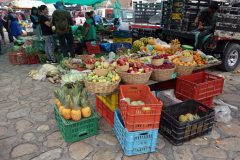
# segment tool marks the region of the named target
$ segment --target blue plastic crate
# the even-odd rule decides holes
[[[130,50],[132,47],[131,43],[123,42],[119,43],[112,43],[112,46],[111,47],[113,52],[116,52],[116,49],[122,47],[128,47]]]
[[[158,129],[152,130],[146,130],[142,131],[130,132],[124,127],[124,125],[119,109],[115,109],[114,118],[114,125],[113,129],[121,145],[124,152],[127,156],[131,156],[141,154],[152,152],[154,152],[156,147],[158,133]]]
[[[132,38],[132,31],[124,30],[118,30],[120,31],[114,30],[113,33],[113,37],[118,38]]]

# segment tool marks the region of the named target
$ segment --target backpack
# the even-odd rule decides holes
[[[65,35],[70,33],[71,29],[71,27],[69,25],[67,17],[67,12],[65,11],[55,11],[53,14],[53,18],[55,22],[56,28],[56,33],[59,35]]]

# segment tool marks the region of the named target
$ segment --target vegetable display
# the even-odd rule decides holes
[[[81,83],[82,82],[84,77],[83,76],[82,74],[73,73],[69,73],[67,74],[63,76],[62,75],[62,80],[61,82],[62,86],[68,85],[67,86]]]

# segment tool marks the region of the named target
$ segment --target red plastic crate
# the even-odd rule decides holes
[[[27,59],[29,64],[34,64],[38,63],[38,59],[37,55],[33,56],[28,56]]]
[[[96,104],[97,108],[96,106],[97,109],[106,120],[113,128],[114,120],[114,112],[109,109],[96,95]]]
[[[199,102],[211,108],[212,108],[213,98],[214,97],[210,97],[205,99],[199,100],[197,101]],[[188,99],[189,98],[183,97],[185,96],[179,95],[179,94],[175,92],[175,94],[176,98],[182,101],[184,101]],[[205,108],[203,108],[199,107],[202,109],[205,111],[206,111]]]
[[[117,30],[117,27],[108,27],[108,31],[115,30]]]
[[[100,53],[100,46],[98,42],[96,41],[95,40],[95,44],[91,44],[91,42],[86,42],[87,48],[88,53],[91,54],[96,54]]]
[[[113,9],[105,9],[105,14],[113,14]]]
[[[195,70],[193,70],[192,74],[201,72],[205,72],[205,68],[201,69]]]
[[[120,87],[119,100],[119,108],[125,127],[128,131],[134,131],[147,130],[158,129],[161,115],[162,105],[163,105],[161,101],[158,101],[156,97],[152,94],[148,86],[146,85],[121,85]],[[129,97],[131,101],[142,101],[146,104],[144,105],[131,105],[127,102],[121,99]]]
[[[185,76],[177,77],[177,81],[176,92],[181,95],[190,99],[200,100],[208,98],[221,94],[223,89],[224,82],[224,78],[214,75],[204,72],[199,72],[201,73],[197,73]]]
[[[27,59],[26,56],[23,51],[16,51],[12,52],[8,52],[8,54],[9,62],[15,65],[25,64],[27,63]]]

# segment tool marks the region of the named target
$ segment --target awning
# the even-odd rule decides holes
[[[31,9],[33,7],[38,7],[42,5],[44,5],[46,4],[40,1],[16,1],[18,2],[14,1],[13,5],[13,9]]]
[[[106,0],[64,0],[65,4],[71,4],[86,5],[93,5],[104,2],[104,1],[108,1]],[[45,3],[56,3],[57,1],[61,1],[59,0],[39,0]]]

